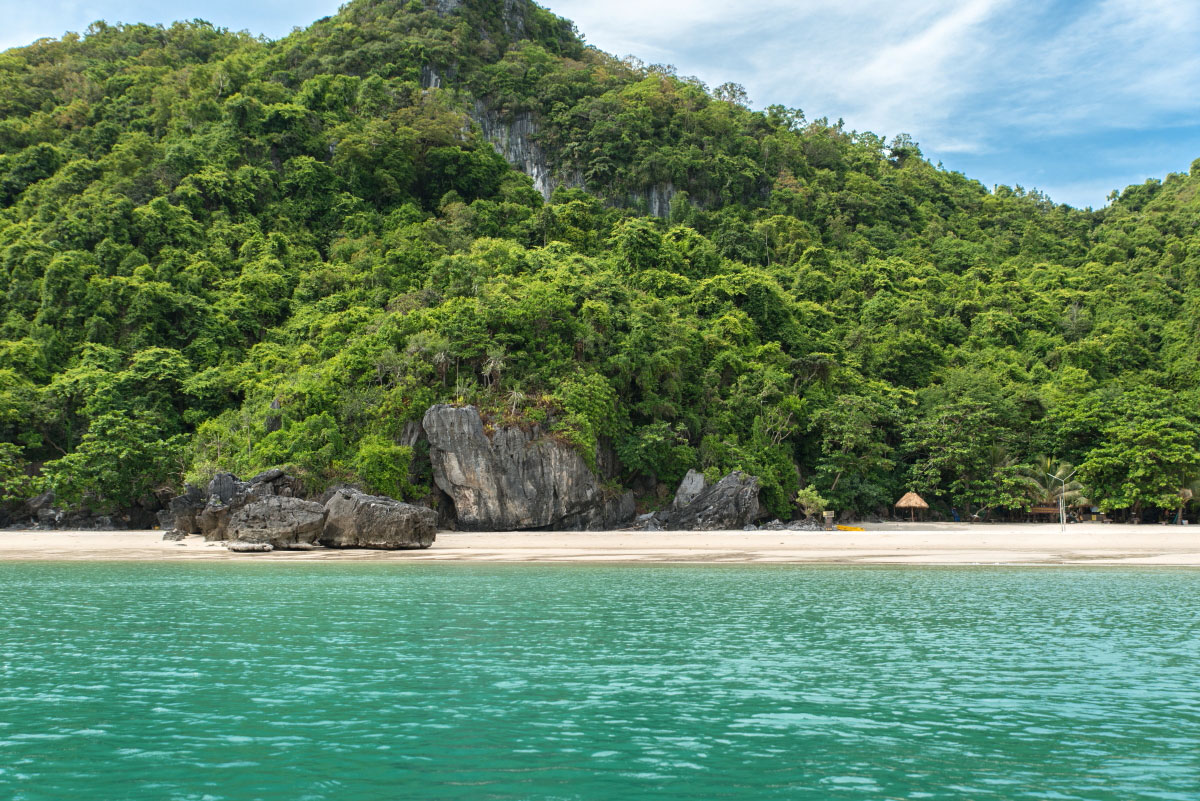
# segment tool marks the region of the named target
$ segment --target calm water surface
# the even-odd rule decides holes
[[[1200,573],[1181,570],[641,567],[269,564],[6,564],[0,572],[0,799],[334,800],[399,799],[1088,799],[1200,799]]]

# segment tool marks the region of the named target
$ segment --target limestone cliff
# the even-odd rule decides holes
[[[616,528],[630,523],[634,512],[632,493],[610,498],[577,450],[546,435],[542,429],[500,428],[488,436],[477,408],[437,405],[428,410],[422,423],[430,445],[430,456],[435,483],[453,501],[457,526],[464,530],[510,530],[533,529],[574,530]]]

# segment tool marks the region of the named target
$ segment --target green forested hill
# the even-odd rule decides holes
[[[669,69],[616,60],[583,44],[570,24],[523,0],[354,0],[337,15],[273,43],[197,23],[109,26],[0,53],[0,495],[19,500],[48,484],[64,499],[100,510],[132,506],[154,489],[228,469],[244,474],[279,464],[301,471],[314,487],[350,480],[398,497],[419,498],[429,487],[403,429],[435,401],[473,402],[499,423],[542,420],[590,457],[616,452],[615,484],[636,487],[650,506],[691,467],[758,474],[770,512],[789,517],[798,496],[865,513],[885,508],[909,488],[944,506],[1012,512],[1046,500],[1044,469],[1077,464],[1085,495],[1108,510],[1171,509],[1200,471],[1200,170],[1129,188],[1102,211],[1077,211],[1021,189],[994,189],[929,164],[908,136],[888,140],[781,107],[752,112],[735,85],[712,90]],[[493,143],[537,179],[511,167]]]

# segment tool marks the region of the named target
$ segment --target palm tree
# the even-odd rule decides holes
[[[1034,505],[1045,506],[1058,506],[1061,497],[1064,507],[1083,505],[1090,503],[1084,495],[1084,486],[1078,481],[1071,478],[1075,471],[1074,466],[1066,462],[1057,462],[1048,456],[1036,456],[1032,465],[1025,466],[1021,471],[1029,480],[1030,498]]]
[[[450,343],[446,338],[427,331],[421,331],[410,338],[406,351],[411,356],[422,356],[428,359],[436,370],[443,386],[445,385],[448,368],[451,362]]]
[[[431,360],[439,375],[439,379],[444,387],[446,381],[446,377],[451,358],[447,349],[438,349],[432,355]]]
[[[528,399],[526,393],[522,391],[519,387],[513,387],[508,392],[506,397],[510,415],[515,416],[518,408],[524,405]]]
[[[483,365],[483,371],[489,386],[493,387],[498,386],[502,372],[506,368],[505,355],[504,349],[500,347],[494,347],[487,350],[487,358]]]

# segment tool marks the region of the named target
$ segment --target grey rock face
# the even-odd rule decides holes
[[[473,118],[480,126],[482,134],[505,160],[532,178],[536,189],[548,200],[557,184],[554,179],[548,158],[536,139],[538,128],[531,112],[520,112],[507,119],[477,101]]]
[[[664,219],[670,217],[670,203],[678,191],[671,182],[652,185],[638,192],[633,193],[630,197],[631,204],[637,206],[644,204],[647,211],[650,215]]]
[[[228,505],[232,502],[235,496],[244,492],[246,488],[232,473],[219,473],[210,480],[207,489],[208,498],[217,498],[221,504]]]
[[[440,16],[444,16],[454,12],[463,6],[465,0],[433,0],[432,7]]]
[[[679,486],[671,505],[671,509],[680,509],[687,506],[707,488],[709,484],[703,473],[693,469],[688,471]]]
[[[437,514],[431,509],[403,503],[390,498],[368,495],[353,489],[342,489],[333,493],[325,505],[326,516],[319,542],[328,547],[357,547],[387,549],[414,549],[427,548],[434,542],[437,526]]]
[[[442,82],[441,76],[437,73],[435,69],[428,65],[421,67],[421,79],[420,84],[423,89],[441,88]]]
[[[738,530],[752,524],[759,514],[758,491],[758,479],[736,470],[701,492],[685,505],[668,510],[662,527],[667,530]]]
[[[546,436],[540,429],[502,428],[487,437],[477,408],[438,405],[428,409],[422,423],[430,444],[430,457],[436,484],[454,503],[457,526],[463,530],[511,530],[534,529],[572,530],[614,528],[627,524],[634,514],[632,494],[616,499],[608,498],[579,452]]]
[[[227,531],[229,520],[234,510],[231,506],[221,504],[215,497],[196,514],[196,524],[198,531],[207,541],[222,541],[228,538]]]
[[[479,126],[484,137],[506,161],[532,178],[536,188],[548,201],[557,187],[582,188],[584,184],[582,175],[577,172],[556,171],[538,140],[539,126],[532,112],[516,112],[508,116],[490,108],[481,101],[477,101],[470,116]]]
[[[325,521],[325,509],[320,504],[291,497],[267,496],[247,503],[231,514],[227,524],[227,537],[233,541],[243,543],[266,543],[277,549],[283,549],[296,545],[311,545],[321,535]]]
[[[36,517],[41,510],[52,508],[56,499],[55,493],[52,489],[26,500],[25,504],[28,512],[31,517]]]

